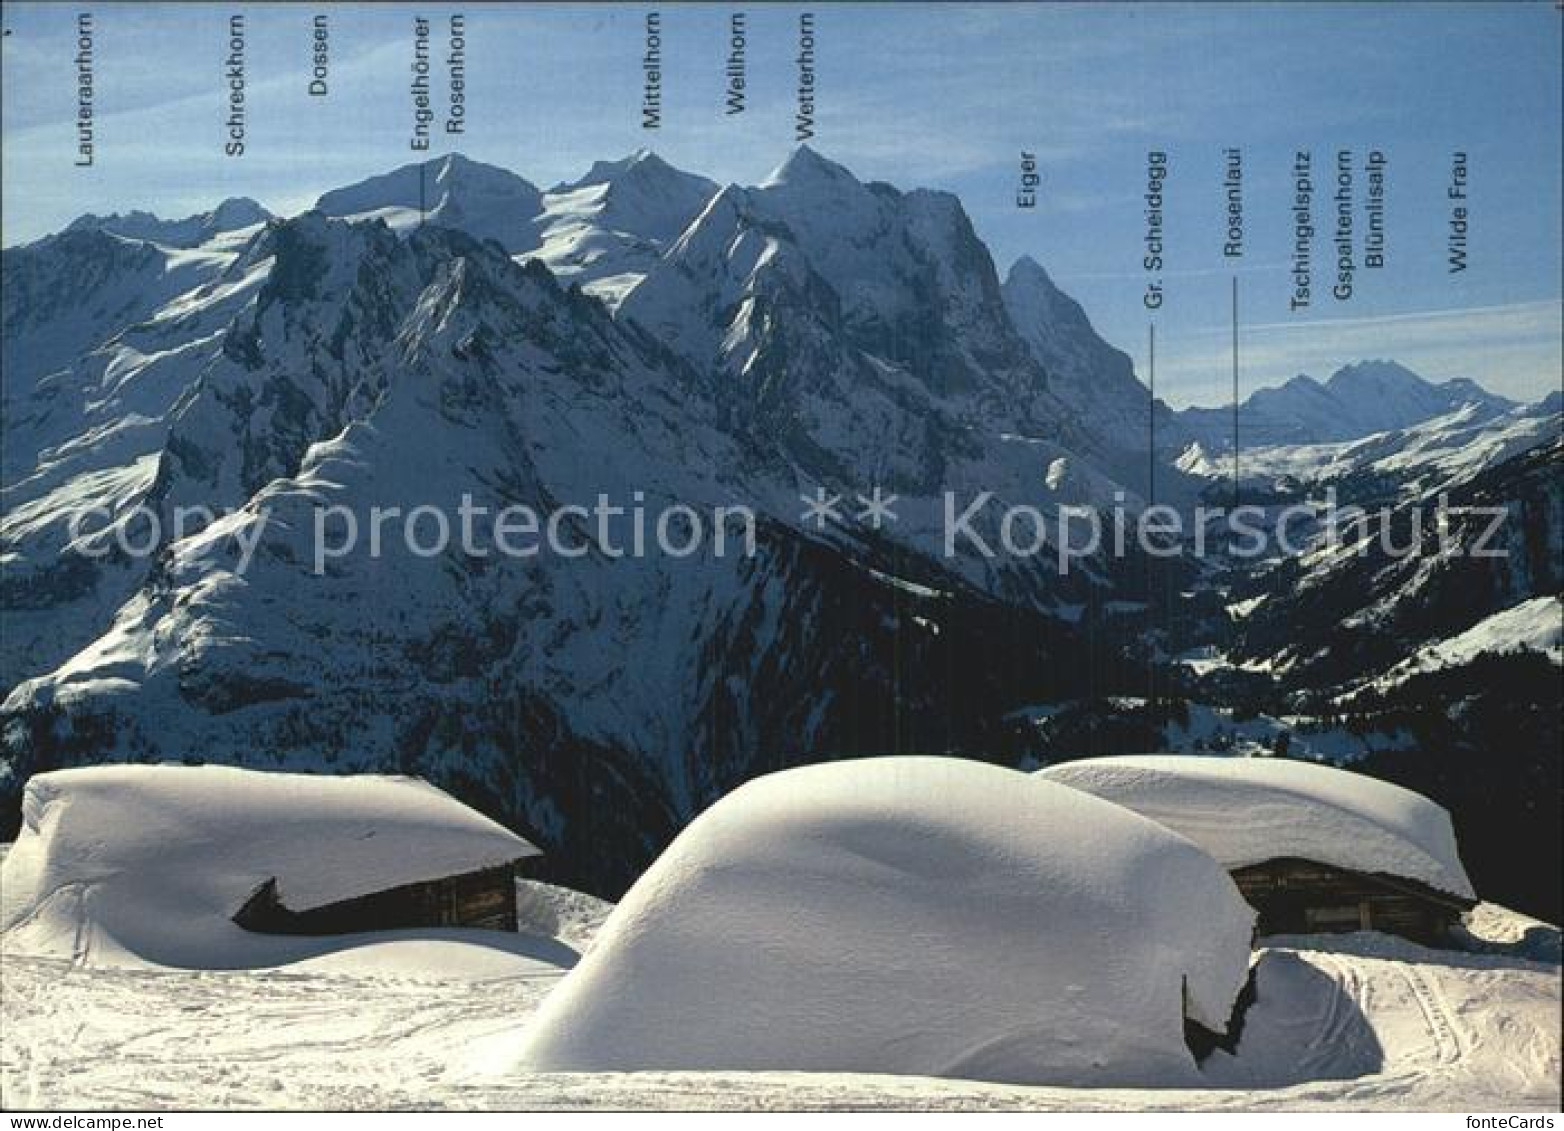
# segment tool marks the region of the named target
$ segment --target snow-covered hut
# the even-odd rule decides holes
[[[516,929],[514,866],[538,851],[527,841],[419,779],[382,776],[337,776],[260,772],[220,766],[112,765],[36,774],[25,786],[21,834],[0,868],[0,931],[29,933],[29,950],[82,960],[133,961],[196,968],[240,967],[292,960],[310,949],[306,940],[275,937],[337,934],[394,928],[476,926]]]
[[[697,817],[638,881],[607,920],[592,950],[549,997],[524,1036],[521,1064],[533,1070],[797,1070],[933,1075],[1020,1083],[1175,1085],[1199,1081],[1186,1024],[1217,1035],[1226,1032],[1248,975],[1253,916],[1226,873],[1198,847],[1129,811],[1018,771],[952,758],[892,757],[813,765],[752,780]]]
[[[1371,777],[1328,766],[1285,759],[1152,755],[1097,758],[1058,764],[1040,775],[1127,807],[1194,841],[1230,870],[1237,885],[1258,912],[1261,934],[1380,930],[1423,941],[1438,941],[1477,900],[1461,863],[1449,815],[1443,808],[1414,792]]]

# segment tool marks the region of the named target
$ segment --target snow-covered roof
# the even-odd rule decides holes
[[[303,910],[398,886],[500,865],[538,854],[527,841],[421,780],[401,777],[267,773],[221,766],[111,765],[38,774],[29,781],[23,799],[23,830],[0,870],[0,932],[27,932],[27,950],[85,960],[136,961],[184,967],[241,967],[290,960],[298,941],[245,933],[230,919],[263,882],[276,878],[278,896],[291,910]]]
[[[538,1070],[753,1069],[921,1074],[1016,1082],[1171,1084],[1191,1082],[1195,1066],[1183,1040],[1184,1009],[1211,1029],[1223,1030],[1247,973],[1253,916],[1228,875],[1197,846],[1130,812],[1036,777],[983,763],[934,757],[894,757],[808,766],[756,779],[719,801],[681,834],[612,912],[590,953],[551,996],[525,1034],[521,1064]]]
[[[1323,765],[1284,759],[1150,755],[1088,759],[1054,765],[1040,775],[1124,806],[1161,823],[1202,846],[1229,869],[1281,858],[1301,858],[1352,870],[1407,878],[1461,897],[1474,898],[1474,891],[1460,861],[1449,815],[1443,808],[1417,793],[1371,777]]]

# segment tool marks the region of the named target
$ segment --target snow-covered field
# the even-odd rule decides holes
[[[789,1073],[681,1072],[526,1074],[511,1068],[530,1018],[564,971],[548,961],[457,942],[444,953],[385,945],[274,971],[212,971],[88,967],[6,951],[0,964],[0,1089],[5,1107],[586,1108],[1252,1109],[1256,1108],[1529,1109],[1557,1107],[1560,1077],[1558,932],[1487,904],[1479,906],[1473,929],[1492,940],[1493,953],[1434,951],[1376,934],[1276,939],[1258,954],[1258,994],[1236,1059],[1217,1052],[1204,1068],[1211,1087],[1194,1090],[1089,1090],[1006,1086],[927,1078]]]

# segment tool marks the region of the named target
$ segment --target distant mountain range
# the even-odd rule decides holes
[[[1237,415],[1238,442],[1241,448],[1345,441],[1405,428],[1471,405],[1487,418],[1518,407],[1516,402],[1485,390],[1473,380],[1458,378],[1434,384],[1394,361],[1363,361],[1340,368],[1322,383],[1307,375],[1298,375],[1279,387],[1260,388],[1240,403]],[[1231,404],[1220,408],[1188,408],[1176,414],[1185,435],[1208,451],[1232,449],[1235,418]]]
[[[1006,506],[1141,509],[1153,473],[1160,499],[1197,499],[1231,430],[1231,411],[1155,406],[1132,366],[1031,258],[1001,276],[956,196],[867,183],[805,146],[758,186],[718,185],[642,151],[544,191],[512,172],[451,155],[325,193],[308,213],[282,219],[243,199],[184,220],[86,216],[64,232],[3,252],[4,630],[0,795],[14,824],[21,782],[35,769],[102,760],[198,759],[287,768],[410,771],[435,780],[544,845],[556,875],[604,893],[619,890],[693,813],[741,780],[785,764],[888,750],[946,750],[1021,763],[1054,756],[1014,723],[1027,705],[1068,701],[1106,710],[1154,681],[1163,695],[1288,717],[1345,712],[1343,697],[1410,655],[1521,602],[1557,592],[1557,403],[1522,410],[1466,381],[1433,386],[1393,363],[1369,362],[1253,395],[1239,410],[1240,443],[1271,446],[1274,475],[1300,491],[1350,463],[1358,487],[1395,508],[1415,507],[1431,483],[1514,502],[1522,571],[1476,582],[1467,564],[1436,558],[1393,587],[1349,574],[1319,633],[1292,639],[1269,616],[1239,617],[1227,605],[1283,609],[1328,562],[1255,566],[1095,551],[1061,572],[1052,559],[944,549],[945,496],[993,499],[971,528],[998,545]],[[311,521],[318,507],[529,506],[540,511],[639,494],[647,507],[753,508],[754,556],[511,558],[362,548],[315,571]],[[1445,719],[1440,751],[1492,740],[1483,711]],[[151,557],[115,550],[113,532],[150,538],[138,506],[164,520]],[[1502,757],[1539,766],[1545,730],[1513,737]],[[175,540],[168,529],[177,508],[201,505],[219,516]],[[856,500],[877,488],[897,500],[895,519],[869,523]],[[1380,454],[1307,455],[1301,445],[1370,441]],[[1080,731],[1091,752],[1114,752],[1113,719]],[[111,526],[83,535],[70,518],[90,506]],[[809,498],[838,499],[836,519],[810,518]],[[1182,663],[1193,648],[1220,650],[1231,662]],[[1507,668],[1489,698],[1530,685]],[[1300,655],[1303,638],[1337,655]],[[1360,624],[1388,626],[1363,646]]]
[[[253,227],[273,218],[272,214],[254,200],[242,198],[228,198],[214,209],[179,220],[163,220],[146,211],[100,216],[88,214],[78,218],[67,227],[66,232],[98,231],[129,240],[146,241],[174,248],[193,248],[225,233]]]

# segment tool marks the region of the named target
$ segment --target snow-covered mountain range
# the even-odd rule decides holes
[[[1556,497],[1533,486],[1557,470],[1558,403],[1517,407],[1466,382],[1435,386],[1387,362],[1351,366],[1322,386],[1301,379],[1241,406],[1239,431],[1287,421],[1287,434],[1265,463],[1298,490],[1353,474],[1408,507],[1436,477],[1530,506],[1512,533],[1533,569],[1347,663],[1278,663],[1271,684],[1191,676],[1168,658],[1199,644],[1253,666],[1301,646],[1260,627],[1228,649],[1228,593],[1283,609],[1300,583],[1277,568],[1233,578],[1206,564],[1097,550],[1060,572],[1051,556],[984,555],[969,541],[943,552],[945,498],[993,497],[971,526],[995,543],[1005,505],[1140,510],[1153,467],[1160,493],[1195,499],[1213,474],[1232,413],[1154,406],[1130,363],[1030,258],[1001,276],[954,195],[868,182],[804,147],[759,186],[720,186],[642,151],[544,191],[512,172],[452,155],[325,193],[308,213],[277,219],[251,201],[230,201],[189,220],[87,216],[63,233],[4,252],[4,642],[0,750],[8,806],[31,771],[79,762],[189,758],[286,768],[399,769],[429,776],[542,845],[576,882],[614,893],[707,801],[758,771],[829,755],[935,748],[1024,761],[1010,717],[1031,702],[1088,701],[1142,688],[1150,664],[1170,691],[1226,703],[1340,696],[1433,641],[1514,604],[1558,592]],[[314,523],[324,507],[363,517],[374,507],[589,507],[600,494],[649,509],[747,507],[755,513],[753,555],[613,556],[580,519],[585,558],[422,555],[397,541],[318,562]],[[866,522],[856,500],[877,488],[897,498],[895,521]],[[1388,597],[1377,581],[1330,619],[1347,627]],[[174,536],[176,511],[199,505],[213,514]],[[839,500],[838,518],[809,518],[810,497]],[[115,535],[155,552],[126,554]]]
[[[251,198],[228,198],[213,209],[178,220],[163,220],[148,212],[139,210],[105,216],[87,214],[78,218],[67,227],[66,232],[99,231],[128,240],[152,243],[171,248],[194,248],[230,233],[250,230],[273,218],[273,214]]]
[[[1240,403],[1236,419],[1240,448],[1297,444],[1316,444],[1354,440],[1382,432],[1403,429],[1464,408],[1487,418],[1518,407],[1515,402],[1487,391],[1473,380],[1458,378],[1433,384],[1394,361],[1373,360],[1343,366],[1322,383],[1307,375],[1299,375],[1278,386],[1259,389]],[[1183,434],[1209,450],[1232,449],[1234,418],[1232,405],[1220,408],[1188,408],[1176,415]]]

